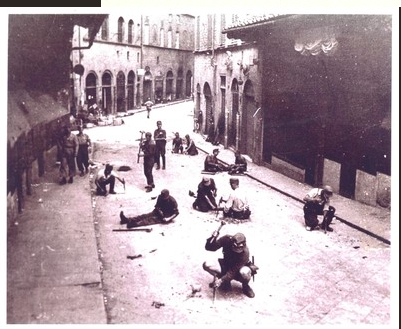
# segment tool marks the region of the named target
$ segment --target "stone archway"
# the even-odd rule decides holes
[[[132,71],[131,70],[128,74],[127,85],[127,109],[130,110],[134,109],[135,103],[134,105],[135,85],[135,73]]]
[[[147,71],[144,76],[143,85],[143,102],[145,102],[149,99],[152,100],[152,75],[150,71]]]
[[[123,72],[121,70],[117,75],[117,112],[124,112],[125,110],[125,76]]]
[[[102,110],[107,114],[111,114],[113,110],[112,88],[112,76],[110,72],[105,72],[102,76]]]
[[[166,77],[166,100],[168,101],[172,101],[173,99],[173,80],[174,78],[173,73],[171,70],[167,72]]]
[[[213,111],[212,100],[212,94],[210,86],[206,81],[203,88],[203,92],[205,99],[205,129],[207,134],[208,134],[213,121],[214,121]]]
[[[86,100],[88,103],[88,105],[92,105],[92,104],[97,102],[97,94],[96,90],[97,86],[97,76],[93,73],[89,73],[86,78],[85,81],[85,86]]]
[[[185,96],[189,98],[191,97],[192,87],[191,81],[192,79],[192,72],[189,70],[188,69],[186,76],[186,81]]]
[[[228,125],[228,145],[232,147],[236,148],[237,130],[237,116],[239,113],[239,92],[238,81],[234,78],[231,85],[231,87],[232,107],[231,108],[229,120]]]

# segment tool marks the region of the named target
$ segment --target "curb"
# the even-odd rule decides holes
[[[352,223],[347,220],[340,217],[336,215],[335,218],[346,225],[370,236],[377,239],[382,242],[386,244],[391,245],[391,241],[387,240],[387,239],[376,234],[357,225]],[[261,180],[247,173],[244,174],[244,175],[270,188],[292,199],[301,203],[304,204],[304,201],[288,193]],[[196,146],[199,150],[207,154],[209,154],[209,152],[208,152],[197,146]],[[219,161],[226,165],[228,165],[229,164],[219,158]]]

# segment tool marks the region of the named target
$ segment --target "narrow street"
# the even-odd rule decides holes
[[[165,324],[179,323],[214,324],[388,324],[390,303],[390,247],[338,222],[333,225],[335,232],[326,235],[322,232],[309,232],[304,229],[301,204],[247,177],[240,177],[240,187],[248,192],[252,211],[251,220],[239,224],[231,223],[223,227],[221,234],[245,233],[251,254],[260,270],[251,284],[257,296],[252,300],[243,295],[239,283],[228,293],[219,292],[213,305],[212,289],[207,285],[213,278],[201,269],[204,260],[217,261],[222,252],[209,252],[204,249],[205,241],[219,225],[221,215],[199,213],[191,208],[193,200],[188,194],[188,190],[195,190],[200,181],[205,153],[193,157],[171,153],[171,140],[175,131],[179,131],[181,136],[192,133],[193,102],[179,104],[153,109],[148,120],[144,111],[124,118],[125,124],[121,126],[98,127],[86,130],[96,145],[93,157],[95,163],[111,163],[118,167],[122,165],[129,166],[131,170],[119,173],[126,179],[126,189],[117,181],[116,194],[105,197],[93,196],[94,223],[99,257],[102,265],[102,284],[108,323],[142,323]],[[167,170],[154,170],[156,189],[146,194],[142,160],[137,164],[139,130],[154,132],[157,120],[161,120],[168,137],[166,157]],[[169,189],[178,202],[180,214],[171,225],[152,225],[152,232],[112,232],[113,229],[124,228],[119,223],[119,213],[122,209],[127,216],[135,216],[152,210],[158,195],[163,188]],[[213,176],[218,188],[218,198],[229,192],[229,174],[221,173]],[[191,285],[201,285],[201,291],[193,295]]]

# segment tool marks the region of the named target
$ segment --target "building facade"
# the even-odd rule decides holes
[[[8,53],[7,160],[7,225],[11,224],[17,213],[23,210],[25,196],[31,194],[31,184],[37,182],[56,161],[56,142],[62,127],[70,124],[70,113],[73,103],[70,80],[72,67],[70,58],[72,47],[73,28],[77,25],[84,27],[88,32],[88,41],[86,46],[90,47],[94,37],[103,22],[104,15],[9,15],[8,20],[9,32]]]
[[[204,118],[201,131],[206,134],[212,134],[212,130],[221,136],[219,142],[225,146],[249,155],[255,162],[260,163],[261,145],[260,136],[254,132],[260,130],[261,118],[260,106],[261,92],[261,72],[258,57],[258,48],[254,42],[245,42],[237,38],[229,38],[223,32],[226,27],[238,22],[247,16],[227,14],[211,14],[209,15],[196,17],[195,60],[194,92],[195,110],[196,116],[201,111]]]
[[[254,129],[261,143],[256,156],[265,165],[300,181],[313,185],[330,184],[341,195],[373,205],[390,206],[391,146],[391,16],[363,15],[272,15],[257,17],[251,20],[235,24],[225,30],[228,37],[241,39],[257,45],[260,74],[261,125],[262,129]]]
[[[81,65],[85,69],[83,74],[74,74],[74,89],[76,104],[81,107],[86,103],[96,102],[105,114],[114,114],[118,112],[125,112],[141,106],[145,101],[149,99],[156,103],[172,101],[192,96],[194,25],[194,17],[186,14],[179,15],[168,14],[161,16],[147,16],[132,14],[123,16],[111,15],[105,20],[90,50],[82,49],[77,49],[73,53],[73,65]],[[81,28],[77,27],[74,34],[74,44],[79,48],[79,44],[85,44],[86,35]]]

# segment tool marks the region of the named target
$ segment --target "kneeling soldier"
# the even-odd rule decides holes
[[[217,240],[218,231],[215,231],[211,237],[207,239],[205,249],[209,251],[215,251],[223,247],[223,259],[219,259],[220,270],[204,262],[203,265],[203,269],[217,278],[211,285],[211,287],[216,288],[220,287],[226,291],[231,289],[231,281],[234,280],[241,282],[243,293],[250,298],[254,298],[255,294],[251,287],[249,286],[249,282],[258,269],[249,259],[249,250],[246,244],[246,238],[242,233],[238,233],[233,236],[229,235],[225,235],[218,239]]]

